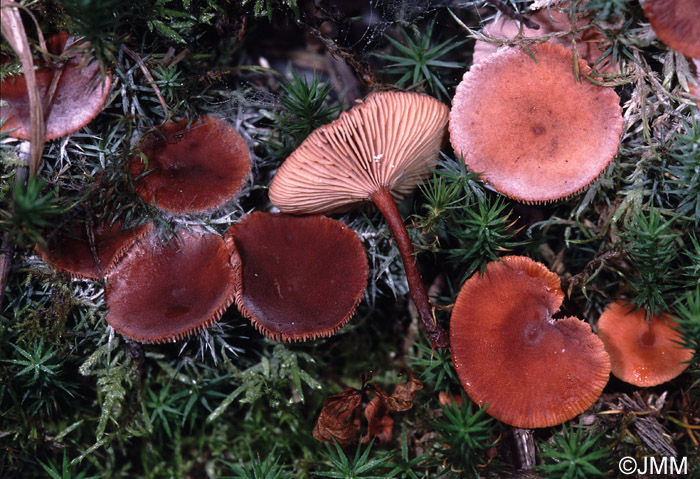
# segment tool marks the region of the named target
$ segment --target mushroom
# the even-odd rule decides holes
[[[700,5],[697,0],[644,0],[643,5],[643,10],[659,39],[672,48],[689,57],[700,58]]]
[[[554,33],[569,32],[573,29],[583,29],[572,35],[576,42],[577,55],[590,65],[594,65],[603,52],[607,48],[604,36],[595,28],[585,28],[591,20],[587,17],[577,19],[576,24],[572,27],[570,15],[554,7],[537,10],[531,14],[531,19],[539,25],[540,29],[536,30],[523,25],[522,30],[523,37],[528,38],[538,37]],[[484,26],[481,33],[486,36],[497,39],[508,40],[513,40],[520,31],[519,22],[506,16],[501,16]],[[496,44],[478,40],[475,44],[473,55],[473,63],[477,63],[492,54],[497,52],[500,47]],[[572,46],[572,36],[555,36],[549,39],[549,43],[561,45],[570,50]],[[614,69],[614,65],[607,63],[600,66],[600,73],[611,73]]]
[[[487,413],[501,421],[516,427],[529,428],[553,426],[575,417],[593,404],[600,395],[609,378],[610,361],[601,341],[592,332],[588,324],[574,317],[555,319],[551,316],[558,311],[564,297],[558,276],[539,263],[523,256],[507,256],[487,265],[483,274],[476,274],[464,283],[452,312],[450,332],[452,359],[460,381],[470,397],[481,406],[488,406]]]
[[[74,223],[68,226],[68,231],[60,233],[47,241],[46,247],[38,246],[38,251],[43,260],[54,268],[68,272],[74,278],[101,279],[112,269],[141,236],[147,234],[151,227],[150,223],[143,224],[135,228],[124,230],[122,222],[117,220],[113,222],[104,221],[98,224],[91,233],[93,237],[93,246],[91,246],[87,225],[83,223]]]
[[[163,239],[156,228],[152,228],[148,235],[142,237],[112,271],[107,276],[106,299],[109,309],[106,319],[114,330],[126,337],[143,343],[154,343],[172,341],[183,338],[209,326],[218,320],[234,299],[234,273],[229,254],[223,239],[218,235],[178,229],[170,239]]]
[[[244,139],[227,123],[215,117],[204,116],[190,124],[188,119],[166,124],[148,136],[140,150],[141,154],[132,156],[130,160],[130,173],[136,179],[135,190],[144,201],[155,204],[160,209],[175,214],[182,214],[203,212],[219,207],[236,196],[245,184],[250,171],[250,155]]]
[[[103,107],[111,86],[111,75],[102,75],[98,63],[92,59],[86,62],[77,50],[68,55],[62,62],[52,66],[40,68],[35,71],[36,80],[41,97],[46,127],[46,140],[51,140],[71,134],[81,129],[97,116]],[[0,130],[5,131],[11,136],[26,140],[30,140],[30,108],[26,81],[23,75],[6,78],[0,86],[2,103],[0,107],[0,116],[6,119]],[[78,45],[79,40],[69,36],[67,32],[62,32],[50,38],[47,42],[48,52],[58,56],[70,52],[70,48]]]
[[[351,318],[366,288],[368,272],[367,258],[361,242],[354,231],[341,222],[319,215],[302,217],[260,212],[253,212],[229,228],[225,235],[226,243],[231,252],[235,273],[235,297],[238,308],[265,337],[280,341],[305,340],[332,335]]]
[[[654,386],[670,380],[681,374],[687,367],[694,354],[693,350],[684,348],[679,344],[682,338],[672,317],[668,315],[652,315],[647,322],[643,308],[635,311],[633,307],[618,300],[607,307],[598,321],[598,333],[611,359],[612,373],[621,380],[641,387]]]
[[[449,125],[451,143],[456,153],[463,155],[465,163],[498,191],[514,199],[528,203],[550,202],[571,196],[586,188],[599,176],[616,155],[624,122],[618,96],[612,89],[598,86],[586,81],[577,82],[573,72],[572,53],[561,46],[544,43],[531,48],[537,63],[524,51],[513,48],[501,51],[472,66],[456,89]],[[579,60],[579,70],[590,75],[590,69],[584,61]]]
[[[359,203],[371,201],[379,208],[393,232],[403,261],[411,294],[421,317],[423,327],[434,346],[443,347],[447,345],[447,335],[434,319],[427,295],[415,262],[413,247],[395,203],[414,189],[433,169],[444,136],[448,113],[447,106],[429,96],[413,93],[383,92],[372,94],[362,103],[342,114],[339,119],[314,131],[281,166],[272,181],[269,192],[271,202],[283,212],[297,214],[328,213],[346,211]]]

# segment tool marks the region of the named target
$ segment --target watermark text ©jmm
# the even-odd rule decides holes
[[[682,474],[684,475],[688,473],[687,457],[679,458],[666,456],[660,457],[645,457],[639,461],[632,457],[626,456],[619,461],[619,469],[621,473],[626,475],[637,474],[643,475],[647,474],[652,475],[678,475]]]

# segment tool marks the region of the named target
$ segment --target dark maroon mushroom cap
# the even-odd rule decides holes
[[[303,340],[332,335],[350,319],[363,295],[367,283],[368,267],[366,256],[361,242],[354,231],[341,222],[320,215],[299,217],[281,214],[254,212],[229,228],[225,236],[232,253],[232,260],[236,269],[236,302],[239,309],[265,336],[278,340]]]
[[[217,321],[233,300],[234,273],[229,254],[222,238],[214,234],[191,232],[180,228],[169,241],[160,237],[154,227],[151,232],[140,240],[129,252],[107,278],[106,297],[108,306],[107,321],[120,334],[134,340],[147,343],[165,342],[180,339],[207,327]]]
[[[77,53],[55,67],[44,67],[34,71],[43,106],[46,126],[46,140],[51,140],[65,136],[78,131],[90,122],[102,110],[111,86],[111,75],[103,76],[97,61],[86,61]],[[26,140],[30,139],[30,110],[28,92],[24,75],[7,78],[0,86],[0,97],[5,103],[0,108],[0,116],[6,120],[0,130],[5,131],[11,136]],[[64,32],[48,39],[49,50],[56,55],[61,54],[76,42]],[[58,79],[52,99],[49,91],[54,78]]]
[[[148,169],[148,173],[137,181],[134,188],[144,201],[156,204],[158,208],[176,214],[182,214],[202,212],[219,207],[236,196],[246,182],[250,169],[250,157],[245,141],[229,124],[217,118],[205,116],[189,124],[188,119],[167,124],[149,136],[139,151],[148,159],[147,167],[140,155],[133,156],[130,161],[131,175],[136,178]]]
[[[112,269],[138,238],[146,234],[151,229],[151,224],[147,223],[131,229],[123,229],[122,221],[116,221],[112,223],[104,222],[96,225],[93,230],[93,244],[95,251],[94,255],[88,236],[86,223],[72,223],[67,230],[47,240],[46,248],[38,247],[38,251],[43,260],[56,269],[68,272],[74,278],[100,279]]]

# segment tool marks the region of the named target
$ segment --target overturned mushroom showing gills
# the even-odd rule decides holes
[[[537,63],[524,51],[513,48],[501,51],[472,66],[457,87],[450,116],[450,139],[455,152],[462,155],[467,166],[500,192],[516,200],[531,203],[549,202],[568,197],[588,187],[604,170],[614,157],[619,145],[623,122],[619,98],[613,89],[597,86],[585,79],[584,74],[592,74],[584,60],[579,60],[580,82],[574,77],[572,53],[559,45],[541,44],[531,48]]]
[[[126,337],[144,343],[175,341],[205,328],[217,321],[234,299],[234,272],[224,240],[218,235],[180,230],[169,239],[161,238],[156,228],[137,243],[107,277],[106,298],[108,307],[107,320],[114,330]]]
[[[150,230],[151,224],[147,223],[132,229],[123,230],[121,221],[116,221],[112,223],[102,222],[94,227],[90,235],[87,223],[74,223],[69,226],[69,232],[61,232],[47,241],[47,248],[38,247],[39,254],[45,262],[57,269],[67,272],[74,278],[100,279],[111,271],[122,257],[136,241]],[[92,245],[90,238],[92,235]]]
[[[246,183],[250,169],[250,156],[244,139],[229,124],[217,118],[204,116],[190,124],[188,119],[164,125],[148,137],[140,149],[141,154],[147,158],[147,166],[141,155],[134,155],[130,161],[130,174],[136,179],[135,188],[140,197],[146,202],[155,204],[158,208],[174,214],[200,213],[217,208],[235,197]]]
[[[97,116],[103,107],[111,86],[111,75],[102,76],[98,62],[94,59],[85,60],[77,47],[78,41],[73,37],[69,37],[67,31],[50,38],[46,44],[51,54],[61,55],[72,47],[76,50],[60,63],[47,67],[42,67],[35,71],[36,80],[41,97],[46,127],[46,140],[51,140],[71,134],[81,129]],[[26,140],[30,140],[30,107],[25,76],[8,77],[0,86],[0,98],[4,101],[0,107],[0,117],[5,118],[5,123],[0,127],[0,131],[7,131],[10,136]]]
[[[693,351],[680,347],[681,336],[676,328],[672,317],[651,316],[648,322],[643,309],[635,311],[632,305],[626,305],[621,302],[614,302],[609,305],[600,317],[598,324],[598,333],[611,359],[612,373],[621,380],[642,387],[654,386],[669,381],[682,373],[688,366],[688,362],[693,356]]]
[[[331,213],[349,210],[358,203],[372,201],[379,208],[393,232],[402,257],[411,294],[421,317],[423,327],[434,346],[443,347],[447,345],[447,334],[434,320],[428,298],[415,262],[412,245],[395,203],[413,190],[433,169],[444,136],[448,113],[447,106],[429,96],[414,93],[384,92],[371,94],[365,101],[341,115],[339,119],[314,131],[281,166],[271,184],[269,194],[271,202],[283,212],[298,214]]]
[[[643,5],[643,10],[659,39],[672,48],[689,57],[700,58],[700,0],[644,0]]]
[[[488,406],[487,413],[505,423],[522,428],[548,427],[567,421],[584,411],[597,400],[609,378],[610,361],[601,341],[592,332],[588,324],[574,317],[553,319],[563,300],[559,277],[544,266],[526,257],[508,256],[487,265],[483,274],[476,274],[465,282],[459,294],[451,316],[450,339],[453,362],[461,383],[471,398],[481,406]]]
[[[235,294],[237,307],[266,337],[281,341],[305,340],[332,335],[349,321],[362,297],[367,284],[368,266],[364,249],[356,233],[341,222],[318,215],[301,217],[260,212],[254,212],[229,228],[225,235],[227,245],[231,251],[235,274]]]

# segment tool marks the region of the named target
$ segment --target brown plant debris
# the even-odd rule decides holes
[[[361,432],[360,412],[362,403],[367,400],[370,394],[375,395],[365,406],[364,413],[367,423],[366,435],[362,436],[361,443],[367,443],[373,439],[381,443],[391,442],[394,419],[389,415],[391,411],[401,412],[412,408],[415,393],[424,387],[411,371],[407,371],[408,377],[406,381],[395,386],[393,393],[389,396],[378,384],[371,382],[367,382],[359,389],[348,387],[341,393],[330,396],[324,400],[322,409],[312,435],[319,441],[331,442],[334,438],[343,448],[357,443]]]

